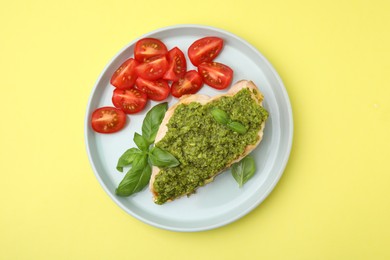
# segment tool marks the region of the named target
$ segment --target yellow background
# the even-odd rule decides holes
[[[204,0],[192,1],[86,1],[0,0],[0,259],[390,259],[390,58],[390,2],[386,0],[359,1],[355,0],[307,1]],[[225,29],[247,40],[262,52],[273,65],[283,79],[292,103],[295,127],[294,140],[290,161],[281,180],[270,196],[256,209],[240,220],[222,228],[200,233],[177,233],[158,229],[143,223],[127,214],[110,199],[96,180],[88,161],[83,134],[85,113],[89,96],[97,78],[105,66],[117,52],[135,38],[150,31],[175,24],[203,24]]]

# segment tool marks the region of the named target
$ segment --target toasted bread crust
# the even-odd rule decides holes
[[[164,137],[168,130],[167,124],[173,115],[177,107],[181,104],[188,104],[192,102],[197,102],[203,105],[218,99],[224,96],[233,96],[241,90],[245,88],[257,91],[251,91],[252,97],[261,107],[264,98],[262,94],[253,82],[245,80],[241,80],[234,84],[228,92],[224,94],[219,95],[212,97],[205,95],[198,94],[188,95],[182,96],[178,102],[174,105],[169,108],[166,113],[158,131],[155,139],[155,143],[157,143]],[[256,148],[262,140],[265,122],[263,122],[260,129],[258,133],[258,139],[256,143],[251,145],[246,146],[244,152],[236,159],[227,164],[225,168],[219,172],[216,173],[213,177],[206,181],[206,183],[212,182],[215,176],[216,176],[228,168],[234,163],[238,162]],[[149,187],[153,195],[153,198],[155,201],[158,194],[154,189],[153,184],[157,174],[161,171],[159,168],[153,165],[151,178],[149,183]]]

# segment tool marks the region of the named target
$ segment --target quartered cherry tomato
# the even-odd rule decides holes
[[[182,77],[183,77],[187,69],[186,59],[183,52],[179,49],[179,48],[175,47],[169,51],[167,57],[167,59],[169,63],[168,68],[166,72],[163,76],[163,79],[173,81],[177,81]]]
[[[185,76],[172,84],[171,89],[172,95],[175,97],[181,97],[182,95],[189,94],[194,94],[200,90],[203,85],[203,83],[201,77],[198,72],[194,70],[189,70],[185,75]]]
[[[114,73],[111,78],[110,83],[115,87],[116,87],[120,89],[129,89],[133,87],[137,76],[135,69],[139,63],[131,57],[130,59],[126,60]]]
[[[211,61],[218,56],[221,51],[223,47],[223,41],[221,38],[217,37],[205,37],[198,40],[197,40],[190,46],[188,50],[188,54],[189,58],[194,66],[198,66],[200,63],[205,62],[209,62]]]
[[[136,113],[142,110],[145,106],[147,102],[147,95],[144,93],[138,90],[133,88],[133,89],[124,90],[120,89],[115,89],[113,93],[112,102],[114,106],[122,110],[123,111],[127,114],[131,114]]]
[[[134,52],[134,56],[137,61],[142,62],[149,59],[150,58],[155,56],[166,55],[168,51],[167,48],[164,43],[157,39],[153,38],[143,38],[138,41],[135,46]]]
[[[168,62],[164,54],[159,56],[155,56],[146,60],[145,62],[139,64],[135,69],[138,76],[148,80],[156,80],[162,78],[162,77],[165,73],[168,67]]]
[[[157,101],[161,101],[165,99],[169,96],[170,92],[170,88],[166,80],[160,79],[159,79],[155,81],[150,81],[140,77],[136,79],[135,88],[147,94],[147,97],[152,100]]]
[[[231,83],[233,75],[233,70],[229,67],[221,63],[215,62],[203,62],[205,63],[201,63],[198,67],[198,71],[202,78],[204,83],[214,88],[219,89],[224,89],[228,87]]]
[[[125,113],[121,110],[117,108],[111,107],[103,107],[96,109],[92,114],[91,123],[93,130],[100,133],[113,133],[118,131],[122,129],[124,126],[126,122],[126,117]]]

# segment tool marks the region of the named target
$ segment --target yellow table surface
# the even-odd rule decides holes
[[[53,1],[1,0],[0,5],[0,204],[0,259],[390,259],[390,32],[390,2],[386,0],[358,1],[272,1],[228,0],[202,1]],[[261,51],[281,76],[291,99],[294,118],[294,141],[289,162],[282,178],[272,193],[259,207],[243,218],[229,225],[209,231],[193,233],[177,233],[152,227],[128,215],[109,198],[96,179],[88,160],[84,140],[84,120],[88,99],[97,78],[105,66],[117,52],[135,38],[156,29],[177,24],[203,24],[225,29],[245,39]]]

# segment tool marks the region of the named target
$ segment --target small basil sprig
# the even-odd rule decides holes
[[[142,135],[135,133],[133,140],[138,148],[129,148],[119,159],[116,167],[118,171],[123,172],[123,167],[131,165],[132,166],[118,186],[115,193],[119,196],[129,196],[142,190],[149,182],[152,170],[152,165],[160,167],[174,167],[179,165],[180,163],[172,154],[159,148],[151,146],[155,139],[157,132],[166,112],[168,107],[166,102],[154,106],[145,116],[142,127]]]
[[[231,130],[240,134],[244,134],[247,132],[247,128],[239,122],[235,121],[232,121],[229,116],[226,112],[218,108],[213,108],[211,111],[211,113],[214,119],[219,123],[226,126],[231,129]]]
[[[232,165],[232,175],[239,185],[240,189],[255,173],[256,168],[254,158],[251,156],[247,156],[240,161]]]

